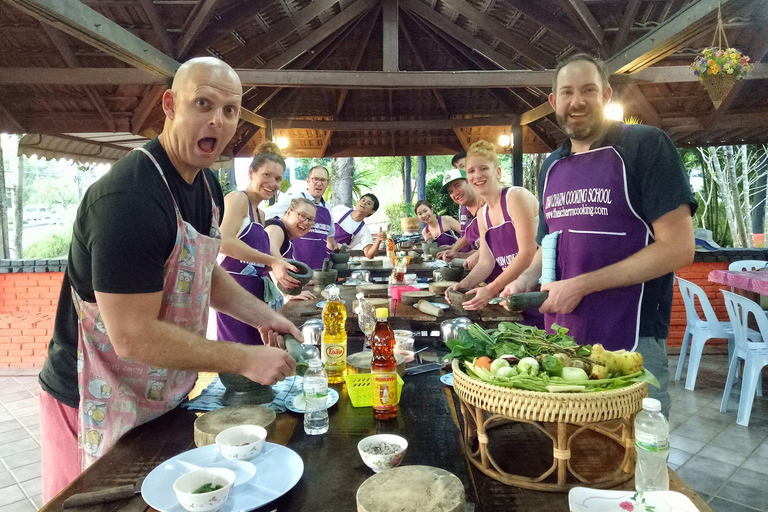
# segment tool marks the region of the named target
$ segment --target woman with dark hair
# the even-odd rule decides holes
[[[335,206],[332,211],[335,222],[335,242],[340,245],[345,243],[350,249],[361,248],[368,259],[372,259],[377,253],[382,242],[386,240],[386,234],[380,229],[374,241],[369,229],[363,220],[375,213],[379,207],[379,199],[373,194],[367,193],[360,198],[355,209],[342,205]]]
[[[276,144],[272,142],[263,142],[257,150],[249,168],[249,182],[245,191],[233,191],[225,196],[225,212],[221,225],[222,244],[219,253],[224,256],[221,265],[241,286],[260,299],[264,300],[266,287],[276,288],[265,271],[265,267],[270,267],[273,275],[287,289],[293,288],[300,283],[288,275],[287,270],[297,270],[282,258],[270,254],[270,242],[264,226],[264,215],[259,208],[259,204],[272,198],[280,187],[286,167],[284,158]],[[217,313],[218,339],[249,344],[261,344],[262,340],[257,329],[223,313]]]
[[[440,246],[451,246],[458,240],[461,227],[457,220],[449,216],[439,216],[434,213],[434,209],[431,203],[425,200],[419,200],[415,206],[415,213],[425,225],[422,231],[422,235],[425,241],[434,240]]]
[[[288,208],[282,218],[273,218],[267,221],[265,230],[269,238],[270,246],[270,252],[273,256],[286,259],[294,259],[294,240],[300,239],[308,234],[315,223],[318,209],[314,203],[308,199],[300,197],[292,199]],[[288,300],[306,300],[316,298],[310,291],[304,291],[298,295],[287,295]]]

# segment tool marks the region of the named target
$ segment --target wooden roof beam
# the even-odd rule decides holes
[[[620,97],[622,101],[628,102],[634,105],[638,111],[644,124],[661,128],[662,122],[660,115],[647,99],[638,85],[634,84],[625,84],[620,87]]]
[[[357,71],[368,46],[373,29],[377,19],[382,10],[382,5],[378,4],[371,12],[368,16],[368,20],[363,30],[363,38],[356,54],[350,67],[350,71]],[[334,117],[339,117],[349,91],[349,89],[341,89]]]
[[[220,13],[215,12],[216,5],[209,6],[211,13],[207,20],[203,19],[206,15],[198,8],[199,16],[191,20],[185,30],[190,33],[188,44],[184,39],[184,35],[179,41],[179,47],[188,46],[185,56],[199,55],[204,52],[211,44],[231,34],[235,28],[253,19],[268,6],[272,4],[272,0],[251,0],[247,2],[237,2],[232,8]],[[200,28],[197,36],[192,38],[192,32],[195,22],[199,24]],[[204,0],[208,2],[215,2],[215,0]]]
[[[358,18],[368,11],[376,4],[376,0],[357,0],[341,12],[322,25],[306,37],[290,47],[287,51],[265,64],[264,69],[281,69],[286,66],[305,52],[310,50],[315,46],[336,32],[355,19]]]
[[[289,16],[276,24],[268,31],[255,37],[244,46],[226,55],[224,59],[234,67],[244,67],[249,65],[266,50],[312,20],[335,4],[338,0],[315,0],[307,5],[293,16]],[[274,68],[285,67],[291,60],[280,66],[263,66]],[[344,9],[338,16],[348,9]],[[265,45],[265,41],[271,41]],[[323,25],[318,30],[323,29]]]
[[[240,140],[233,146],[233,153],[236,157],[255,136],[260,129],[260,127],[254,125],[250,125],[242,132]]]
[[[220,0],[203,0],[202,2],[198,2],[190,20],[184,28],[181,36],[178,40],[176,54],[177,58],[184,58],[203,31],[207,26],[214,13],[214,9]],[[239,22],[243,21],[242,17],[234,18]]]
[[[643,0],[629,0],[625,8],[618,31],[615,36],[613,43],[613,54],[618,53],[625,45],[627,37],[636,17]]]
[[[170,39],[167,31],[163,23],[158,10],[157,7],[152,0],[139,0],[140,5],[148,18],[153,29],[157,37],[161,50],[168,55],[174,56],[173,44]]]
[[[603,53],[604,34],[597,21],[583,0],[556,0],[557,2],[566,13],[580,32],[586,36],[589,40],[593,41],[598,49]]]
[[[382,31],[383,37],[382,43],[383,55],[383,71],[395,72],[399,70],[399,50],[398,46],[399,40],[398,25],[398,0],[383,0],[383,27]]]
[[[0,102],[0,116],[4,117],[8,120],[15,131],[19,134],[27,133],[27,131],[18,119]]]
[[[537,67],[546,69],[554,67],[556,63],[554,57],[530,43],[527,39],[512,32],[489,16],[477,10],[464,0],[443,0],[443,3],[449,6],[478,27],[490,34],[501,42],[520,53],[529,60],[535,63]]]
[[[565,43],[573,46],[580,51],[587,52],[593,52],[597,49],[594,43],[572,37],[575,29],[572,25],[563,22],[557,19],[550,10],[541,6],[540,2],[533,2],[529,0],[506,0],[511,7],[520,12],[528,18],[549,31],[550,34]]]
[[[134,114],[130,121],[131,127],[131,133],[137,134],[141,133],[144,128],[145,123],[150,113],[160,100],[166,88],[164,85],[153,85],[145,88],[141,102],[134,112]]]
[[[455,128],[485,126],[498,126],[509,127],[515,119],[514,115],[502,117],[478,117],[467,119],[398,120],[344,121],[318,121],[295,119],[272,119],[273,129],[296,129],[327,130],[345,132],[363,130],[378,130],[382,131],[401,130],[451,130]]]
[[[753,63],[759,63],[765,58],[768,53],[768,22],[764,22],[762,27],[753,38],[753,43],[750,47],[747,53],[751,58]],[[723,101],[718,109],[721,112],[729,110],[740,94],[745,82],[743,80],[737,82]]]

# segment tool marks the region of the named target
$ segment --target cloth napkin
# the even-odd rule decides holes
[[[222,399],[226,389],[217,376],[200,395],[192,400],[182,403],[181,407],[192,410],[199,411],[211,411],[225,407],[222,402]],[[268,404],[260,404],[263,406],[273,410],[277,413],[284,413],[287,409],[285,404],[288,399],[303,392],[303,378],[299,376],[292,376],[272,386],[275,396],[272,402]]]

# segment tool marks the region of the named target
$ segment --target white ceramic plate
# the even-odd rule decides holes
[[[232,492],[221,508],[219,512],[230,512],[255,509],[271,502],[289,491],[300,479],[304,471],[303,461],[297,453],[287,447],[267,442],[260,454],[249,462],[240,462],[234,468],[231,461],[223,457],[215,444],[191,450],[178,455],[159,465],[144,480],[141,491],[143,500],[150,506],[162,512],[186,512],[179,503],[173,490],[173,484],[178,477],[195,469],[203,467],[223,467],[234,470],[237,476]],[[252,466],[256,470],[251,470],[248,466]]]
[[[441,375],[440,380],[442,384],[449,386],[453,386],[453,373],[447,373],[443,375]]]
[[[450,307],[449,305],[441,303],[433,302],[431,302],[432,305],[438,308],[443,309],[449,309]],[[418,303],[417,303],[412,306],[417,307],[418,307]]]
[[[298,413],[304,413],[306,405],[302,392],[298,394],[289,396],[286,400],[285,404],[288,410]],[[339,401],[339,392],[332,388],[329,388],[327,398],[327,407],[330,408]]]
[[[575,487],[568,494],[570,512],[622,512],[626,511],[641,512],[699,512],[690,499],[680,493],[672,491],[662,491],[643,493],[637,493],[633,491],[618,491],[594,489],[583,487]]]

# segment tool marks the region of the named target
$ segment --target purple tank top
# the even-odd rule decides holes
[[[452,245],[457,241],[457,237],[453,233],[453,231],[449,232],[444,232],[442,224],[442,216],[437,216],[440,233],[438,237],[435,240],[438,246],[448,246]]]
[[[250,223],[237,237],[251,248],[268,255],[270,251],[269,239],[262,223],[263,219],[256,220],[250,199],[248,198]],[[264,272],[264,265],[235,259],[227,255],[221,263],[221,267],[233,274],[241,274],[255,276],[261,276]]]
[[[609,146],[565,157],[554,163],[547,171],[542,193],[544,218],[550,232],[560,231],[557,250],[557,280],[563,280],[600,269],[623,260],[648,245],[652,237],[651,229],[634,210],[628,198],[626,172],[623,159],[613,147]],[[579,343],[603,343],[607,350],[635,349],[639,335],[640,315],[644,284],[631,285],[586,295],[571,314],[546,314],[546,324],[549,329],[553,323],[569,328],[569,334]]]
[[[283,240],[282,244],[280,248],[280,254],[286,259],[294,259],[294,245],[290,239],[287,229],[283,221],[279,217],[274,217],[266,222],[266,226],[276,225],[282,230],[283,234]]]
[[[517,242],[515,227],[509,215],[507,207],[507,196],[508,188],[504,188],[501,193],[500,207],[503,214],[503,223],[497,226],[493,226],[491,222],[488,205],[485,206],[485,216],[487,227],[485,238],[489,248],[495,260],[495,266],[488,278],[486,280],[487,284],[491,282],[502,273],[517,254],[519,250]]]

